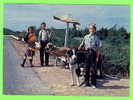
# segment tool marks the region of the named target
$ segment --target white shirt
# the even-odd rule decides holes
[[[49,33],[45,30],[41,30],[40,29],[39,34],[38,40],[41,41],[41,40],[44,41],[49,40]]]

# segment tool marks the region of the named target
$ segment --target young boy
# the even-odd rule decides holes
[[[23,64],[22,62],[21,66],[24,67],[26,60],[28,57],[30,64],[30,66],[33,67],[32,60],[33,62],[33,57],[35,54],[35,47],[36,37],[34,33],[34,28],[35,27],[32,26],[28,27],[28,33],[24,39],[27,44],[27,48],[25,54],[24,55]]]
[[[44,21],[41,25],[41,30],[39,32],[38,40],[40,44],[41,48],[40,46],[40,58],[41,66],[44,66],[44,53],[45,55],[45,66],[48,66],[49,62],[49,54],[50,53],[46,52],[45,48],[47,44],[48,43],[51,36],[51,34],[48,34],[50,33],[46,31],[46,24]]]
[[[98,59],[99,54],[99,50],[101,47],[101,43],[96,34],[96,26],[93,24],[89,24],[88,27],[89,34],[86,35],[83,40],[78,49],[82,49],[80,48],[85,47],[85,49],[86,51],[90,49],[93,50],[96,55],[96,62]],[[87,67],[86,70],[85,81],[86,83],[85,84],[86,86],[90,86],[90,74],[89,76],[90,72],[90,68]],[[91,82],[93,86],[94,89],[96,86],[96,72],[94,67],[95,67],[95,66],[92,68],[92,72],[93,76],[92,74],[93,77],[91,77]]]

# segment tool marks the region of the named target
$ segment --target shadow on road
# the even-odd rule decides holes
[[[99,89],[121,89],[130,88],[127,86],[122,86],[118,84],[118,85],[104,86],[105,83],[110,83],[108,82],[112,81],[112,79],[100,79],[102,80],[97,80],[97,84],[98,82],[97,87]],[[119,79],[115,79],[113,80],[117,80]]]

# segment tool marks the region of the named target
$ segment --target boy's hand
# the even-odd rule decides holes
[[[98,56],[96,59],[96,62],[98,62]]]
[[[78,47],[78,50],[82,49],[80,48],[82,47]]]

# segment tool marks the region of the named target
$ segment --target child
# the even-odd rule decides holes
[[[80,50],[82,47],[85,47],[86,52],[87,51],[92,50],[94,55],[96,55],[96,61],[98,61],[99,52],[99,48],[100,49],[102,45],[100,40],[98,38],[96,34],[97,32],[96,33],[96,28],[95,24],[89,24],[88,27],[89,34],[86,35],[83,40],[78,49]],[[90,86],[90,81],[91,81],[93,89],[94,88],[96,88],[96,72],[95,68],[96,70],[95,66],[93,67],[89,68],[91,67],[86,67],[85,83],[86,86]],[[90,74],[90,73],[92,73],[91,77]]]
[[[24,56],[23,63],[21,65],[23,68],[27,58],[29,59],[30,65],[32,67],[33,67],[32,60],[33,62],[33,57],[35,54],[35,47],[36,37],[34,33],[34,28],[35,27],[32,26],[28,27],[28,33],[24,39],[27,44],[27,48]]]
[[[51,35],[51,33],[50,35],[48,31],[47,33],[46,27],[46,23],[44,21],[41,25],[41,30],[39,32],[38,40],[40,43],[41,48],[40,49],[40,58],[41,66],[44,66],[44,54],[45,56],[45,66],[48,66],[49,62],[49,54],[45,49],[46,46],[50,39]]]

